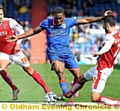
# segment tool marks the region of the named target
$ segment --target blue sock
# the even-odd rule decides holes
[[[66,94],[69,90],[67,82],[64,80],[60,80],[60,86],[62,90],[63,94]]]

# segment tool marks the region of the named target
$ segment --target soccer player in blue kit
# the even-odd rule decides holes
[[[37,27],[26,32],[25,33],[18,36],[13,36],[8,38],[9,41],[14,41],[19,39],[26,38],[39,33],[44,30],[46,30],[47,40],[47,54],[51,64],[51,69],[55,71],[59,79],[59,83],[60,87],[62,90],[63,94],[67,93],[69,91],[67,81],[66,83],[65,74],[65,68],[67,68],[73,75],[75,79],[73,80],[76,81],[81,74],[79,66],[77,61],[76,60],[75,56],[73,55],[69,46],[69,34],[70,28],[74,26],[74,25],[85,24],[95,22],[101,20],[102,20],[103,16],[99,17],[86,18],[78,20],[74,18],[65,18],[64,9],[60,7],[58,7],[54,9],[54,17],[52,18],[48,18],[42,21]],[[72,100],[71,101],[72,103]]]

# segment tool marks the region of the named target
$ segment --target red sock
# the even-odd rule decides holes
[[[75,93],[83,87],[84,83],[79,83],[76,79],[76,82],[72,87],[70,91],[63,95],[66,96],[64,97],[71,98],[74,94]]]
[[[3,72],[5,73],[1,74],[2,77],[8,84],[12,89],[12,90],[16,90],[17,88],[14,84],[10,75],[11,74],[6,73],[8,72]]]
[[[98,98],[98,102],[104,103],[104,104],[112,106],[120,106],[120,104],[118,100],[111,98],[103,96],[101,96]]]
[[[50,90],[40,75],[40,74],[35,71],[34,71],[32,75],[31,75],[37,83],[41,85],[46,93],[50,92]]]

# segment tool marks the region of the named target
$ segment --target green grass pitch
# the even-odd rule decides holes
[[[26,73],[23,70],[20,66],[13,64],[7,69],[9,73],[10,73],[15,84],[19,87],[20,91],[18,100],[15,102],[43,102],[44,100],[45,93],[41,86],[40,86]],[[56,94],[59,95],[63,94],[62,93],[58,83],[58,79],[55,73],[55,72],[50,70],[50,65],[48,64],[35,64],[37,65],[32,65],[34,69],[38,71],[42,76],[44,80],[52,91]],[[112,74],[108,79],[105,89],[102,94],[104,96],[109,96],[118,99],[120,99],[120,67],[119,65],[115,65],[115,68]],[[8,84],[4,82],[4,81],[0,76],[0,101],[3,102],[12,102],[12,91]],[[79,97],[77,98],[72,97],[75,102],[90,102],[91,92],[91,81],[89,82],[87,82],[84,86],[79,92]],[[66,74],[66,79],[68,83],[73,80],[73,77],[71,73],[67,70],[65,70]],[[80,65],[82,73],[83,73],[93,66],[95,65]],[[71,88],[70,84],[69,84],[69,88]]]

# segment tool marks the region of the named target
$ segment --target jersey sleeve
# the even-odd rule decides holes
[[[46,25],[46,20],[43,20],[39,25],[40,29],[42,30],[46,29],[47,23]]]
[[[77,21],[77,19],[75,18],[69,18],[69,26],[72,27],[75,25],[76,25]]]
[[[105,44],[99,52],[101,54],[108,52],[114,43],[114,39],[115,40],[113,36],[111,35],[107,35]]]
[[[16,35],[16,36],[24,33],[24,29],[23,28],[16,20],[12,19],[10,21],[10,28],[11,26],[12,30],[14,30],[14,31]]]
[[[24,29],[23,28],[16,20],[12,19],[10,19],[10,26],[14,32],[16,36],[24,33]],[[23,39],[21,39],[16,42],[19,44],[20,44],[22,40]]]

